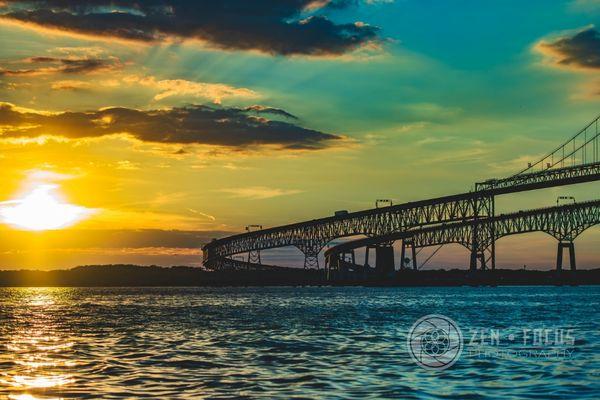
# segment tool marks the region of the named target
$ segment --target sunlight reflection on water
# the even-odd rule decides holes
[[[56,299],[64,295],[70,289],[52,288],[27,288],[23,289],[5,289],[2,311],[4,315],[7,305],[10,312],[5,319],[12,328],[10,332],[3,331],[3,338],[7,352],[0,358],[2,365],[13,364],[11,369],[3,368],[0,374],[2,384],[10,393],[9,399],[34,399],[49,398],[43,394],[51,389],[61,390],[60,388],[73,383],[72,375],[68,370],[76,364],[75,360],[70,359],[71,355],[68,351],[75,343],[60,329],[60,305],[57,306]]]
[[[437,398],[442,395],[461,399],[480,398],[596,398],[600,363],[599,324],[594,314],[600,305],[600,287],[554,287],[516,288],[180,288],[118,288],[14,288],[0,289],[0,359],[0,397],[21,400],[89,398],[180,398],[193,399],[211,397],[287,398],[297,396],[314,398],[331,397],[360,399],[367,397]],[[408,356],[405,343],[407,330],[417,318],[430,313],[445,314],[456,320],[469,341],[468,328],[484,327],[508,329],[536,326],[557,326],[575,328],[577,346],[574,357],[566,360],[528,359],[478,359],[464,355],[450,370],[434,373],[417,368]]]

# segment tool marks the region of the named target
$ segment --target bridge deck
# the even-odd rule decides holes
[[[432,233],[439,232],[448,232],[463,228],[472,228],[475,223],[480,226],[494,224],[499,224],[509,221],[522,220],[529,217],[540,216],[546,216],[559,213],[567,213],[587,209],[600,209],[600,200],[594,200],[579,203],[520,211],[515,213],[502,214],[495,216],[483,218],[477,221],[471,221],[447,223],[400,232],[396,232],[385,235],[354,240],[339,244],[325,251],[325,258],[333,257],[339,254],[363,247],[376,245],[382,243],[386,243]],[[417,247],[423,247],[418,244],[436,245],[442,244],[439,238],[434,243],[431,239],[431,235],[426,242],[418,243]],[[581,221],[578,223],[587,223],[591,224],[600,222],[596,220],[598,216],[595,216],[594,221]],[[499,236],[503,236],[511,234],[510,229],[505,229],[506,232],[499,232]],[[445,239],[457,239],[449,234]],[[522,231],[515,231],[511,233],[522,233]],[[449,242],[461,242],[454,240],[449,240]],[[535,230],[532,226],[530,231]],[[549,221],[545,221],[547,226]],[[484,228],[483,232],[488,232]]]

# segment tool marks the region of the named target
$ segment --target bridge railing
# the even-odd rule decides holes
[[[562,181],[566,184],[573,184],[587,182],[600,179],[600,162],[593,163],[557,168],[552,168],[541,171],[523,173],[506,178],[496,179],[491,179],[484,182],[480,182],[476,183],[476,191],[493,191],[497,194],[501,194],[504,189],[514,190],[514,188],[527,186],[534,189],[538,186],[541,188],[550,184],[557,187]]]

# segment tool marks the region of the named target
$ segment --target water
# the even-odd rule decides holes
[[[600,287],[414,288],[355,288],[18,288],[0,289],[0,397],[13,399],[104,398],[294,398],[450,398],[467,399],[490,398],[599,398],[600,389],[600,325],[598,321]],[[417,318],[430,313],[441,313],[455,320],[462,330],[465,344],[461,358],[449,370],[432,371],[419,368],[407,354],[406,333]],[[523,329],[543,329],[570,333],[575,343],[526,345],[519,336]],[[501,336],[501,344],[481,340],[471,343],[473,334],[497,328]],[[511,356],[499,358],[498,350],[512,351]],[[509,332],[518,338],[511,343],[503,339]],[[565,356],[565,347],[573,352]]]

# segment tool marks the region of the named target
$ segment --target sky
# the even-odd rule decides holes
[[[0,269],[53,268],[90,264],[125,263],[168,265],[201,265],[200,246],[211,238],[242,231],[247,224],[272,226],[331,215],[335,210],[372,209],[376,198],[391,199],[397,203],[469,191],[477,181],[511,175],[573,135],[600,112],[600,0],[535,1],[333,0],[114,1],[94,0],[0,1],[0,164],[3,183],[0,187]],[[540,232],[498,241],[498,266],[546,268],[555,262],[556,240]],[[574,195],[579,201],[598,198],[598,184],[591,183],[499,198],[499,210],[507,211],[554,205],[558,195]],[[578,267],[598,267],[600,231],[593,227],[576,240]],[[430,266],[465,266],[467,251],[450,245],[432,259]],[[298,250],[267,253],[265,259],[284,263],[299,256]]]

